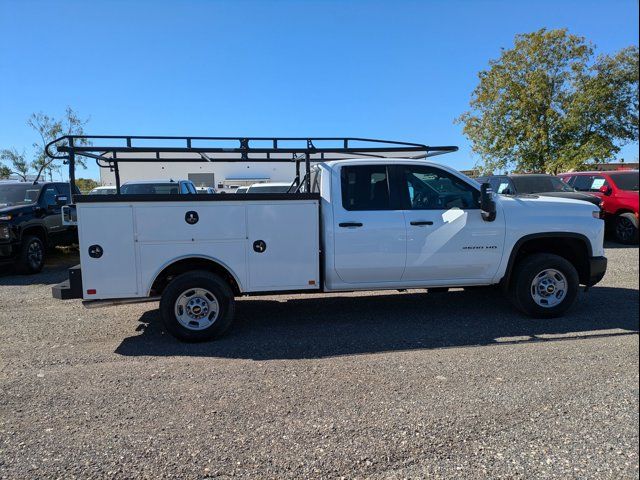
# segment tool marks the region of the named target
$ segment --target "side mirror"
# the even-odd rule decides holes
[[[56,195],[55,200],[56,205],[61,206],[66,205],[69,203],[69,199],[67,195]]]
[[[493,197],[493,192],[489,183],[481,183],[481,196],[480,200],[481,214],[484,221],[491,222],[495,220],[496,216],[496,205],[495,201]]]
[[[611,187],[607,185],[604,185],[599,188],[599,192],[607,196],[611,195],[612,191],[612,189]]]

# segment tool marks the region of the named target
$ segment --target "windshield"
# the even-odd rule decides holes
[[[558,178],[552,176],[532,175],[530,176],[516,176],[511,178],[512,181],[518,194],[529,194],[549,192],[572,192],[575,190]]]
[[[19,184],[15,185],[0,185],[0,207],[4,206],[23,205],[33,204],[36,203],[40,192],[40,188],[31,184]]]
[[[617,187],[622,190],[629,191],[639,191],[639,172],[638,171],[634,172],[624,172],[610,173],[610,176],[614,182]]]
[[[127,184],[121,186],[121,194],[179,194],[179,185],[176,183],[142,183],[138,184]]]

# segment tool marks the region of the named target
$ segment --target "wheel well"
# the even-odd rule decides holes
[[[46,246],[48,241],[46,231],[42,226],[29,226],[22,230],[21,235],[21,240],[25,238],[25,236],[29,235],[33,235],[39,237]]]
[[[589,281],[590,269],[590,250],[588,247],[587,240],[577,237],[555,236],[547,237],[536,237],[526,240],[521,243],[516,245],[509,262],[508,274],[506,278],[508,284],[514,266],[523,258],[528,255],[536,253],[545,253],[554,254],[562,257],[569,261],[577,270],[581,284],[585,284]]]
[[[156,277],[152,285],[150,296],[155,296],[160,295],[165,288],[172,279],[177,276],[184,273],[195,270],[203,270],[215,273],[225,280],[232,289],[235,295],[240,295],[241,293],[238,283],[232,273],[226,268],[220,264],[212,260],[203,258],[186,258],[177,261],[164,268]]]
[[[616,211],[614,215],[617,216],[626,213],[630,213],[634,214],[635,213],[633,210],[624,208]]]

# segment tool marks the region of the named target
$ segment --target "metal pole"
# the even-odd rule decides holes
[[[297,188],[300,184],[300,160],[296,160],[296,171],[295,184]]]
[[[74,145],[74,141],[73,137],[69,137],[68,142],[69,140],[69,151],[68,153],[69,171],[70,197],[71,196],[70,200],[72,200],[76,190],[75,179],[75,160]]]
[[[113,162],[116,185],[116,193],[119,194],[121,193],[120,184],[120,179],[118,162]]]
[[[311,188],[310,167],[310,153],[308,150],[305,155],[305,163],[306,173],[305,177],[306,181],[306,193],[310,193],[311,192]]]

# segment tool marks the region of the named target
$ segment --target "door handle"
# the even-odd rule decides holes
[[[420,226],[433,225],[433,221],[411,221],[410,224],[414,226]]]
[[[347,228],[352,227],[362,227],[363,225],[362,223],[356,222],[342,222],[344,223],[339,223],[339,227]]]

